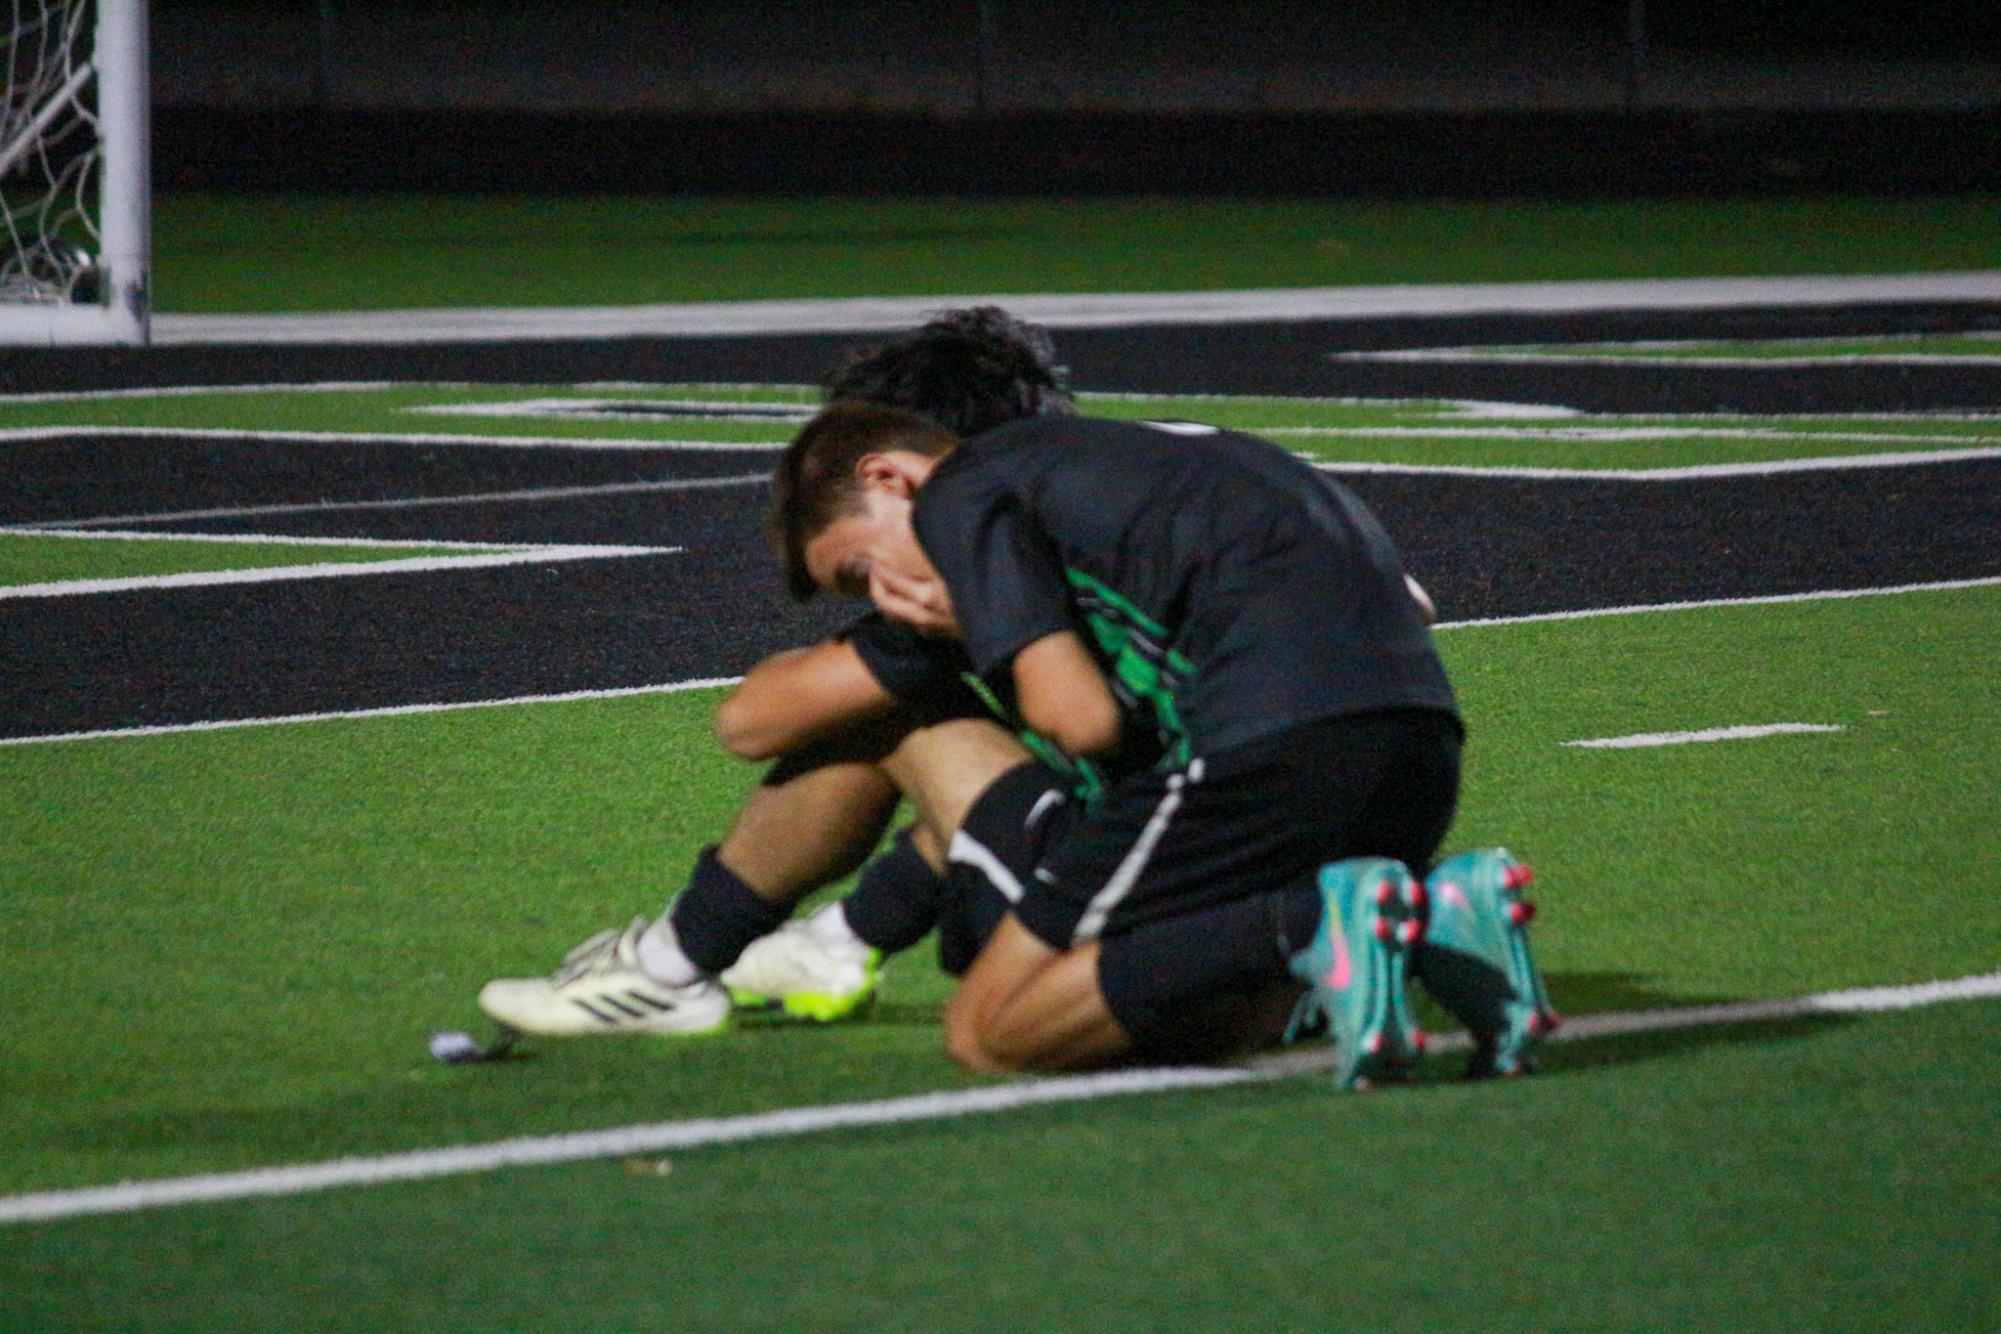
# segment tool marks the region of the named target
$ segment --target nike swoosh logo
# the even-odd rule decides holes
[[[1324,985],[1336,990],[1343,990],[1350,984],[1352,973],[1351,964],[1344,931],[1336,929],[1330,932],[1333,946],[1334,962],[1324,980]]]

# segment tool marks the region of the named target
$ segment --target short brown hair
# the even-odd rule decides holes
[[[906,410],[842,401],[826,407],[807,422],[782,454],[773,477],[772,530],[790,593],[802,602],[818,591],[806,564],[805,547],[836,519],[860,510],[861,485],[855,469],[867,454],[901,449],[934,458],[958,445],[958,439],[928,419]]]

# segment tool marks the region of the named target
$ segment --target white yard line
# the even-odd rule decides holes
[[[605,484],[365,501],[334,501],[211,508],[185,511],[128,514],[38,522],[32,527],[45,533],[85,529],[95,525],[161,522],[369,510],[390,510],[497,503],[524,503],[626,494],[710,489],[769,484],[769,473],[755,473],[722,477]]]
[[[1756,739],[1781,735],[1833,733],[1847,730],[1841,725],[1778,723],[1757,725],[1742,725],[1687,731],[1634,734],[1625,736],[1567,741],[1561,744],[1567,747],[1609,749],[1633,749],[1734,740]]]
[[[342,392],[421,388],[473,388],[470,382],[444,381],[317,381],[313,382],[192,386],[181,385],[9,394],[0,394],[0,405],[81,402],[96,400],[139,399],[217,395]]]
[[[0,600],[70,597],[114,593],[355,577],[462,571],[521,565],[676,554],[684,549],[674,547],[596,546],[548,546],[525,550],[463,555],[297,565],[112,578],[61,580],[46,583],[0,586]]]
[[[733,686],[741,677],[695,679],[635,687],[601,689],[489,699],[426,703],[350,710],[95,730],[50,735],[0,738],[0,747],[118,738],[123,739],[348,720],[400,717],[543,704],[589,701]]]
[[[232,544],[403,549],[419,548],[474,551],[521,551],[539,549],[537,543],[498,543],[419,539],[383,539],[359,537],[327,537],[269,534],[174,532],[62,528],[41,528],[31,524],[0,527],[0,535],[85,540],[124,540]]]
[[[1694,465],[1651,469],[1573,468],[1497,465],[1410,464],[1371,462],[1319,462],[1315,465],[1326,471],[1363,474],[1434,475],[1525,479],[1639,482],[1674,482],[1776,475],[1819,471],[1928,466],[2001,458],[2001,447],[1935,450]]]
[[[1640,355],[1546,354],[1495,351],[1467,348],[1330,353],[1334,360],[1391,362],[1619,366],[1659,368],[1732,369],[1793,368],[1871,365],[2001,366],[2001,354],[1961,355],[1872,354],[1756,357]]]
[[[821,406],[818,402],[666,399],[598,399],[542,398],[501,401],[431,404],[404,409],[415,414],[485,418],[526,418],[530,419],[648,421],[661,422],[678,420],[761,421],[797,427],[813,416]],[[636,406],[646,408],[651,413],[631,411]]]
[[[0,1226],[245,1199],[293,1196],[346,1187],[420,1181],[496,1170],[694,1149],[871,1127],[929,1122],[1053,1105],[1183,1090],[1269,1082],[1330,1070],[1334,1052],[1324,1045],[1238,1066],[1135,1070],[1039,1079],[875,1101],[809,1106],[745,1115],[684,1120],[283,1166],[0,1197]],[[2001,997],[2001,972],[1910,985],[1828,992],[1766,1001],[1585,1016],[1569,1022],[1553,1036],[1559,1041],[1780,1021],[1838,1014],[1876,1013]],[[1434,1051],[1462,1049],[1462,1037],[1436,1042]]]
[[[1687,601],[1675,603],[1633,605],[1442,622],[1432,628],[1437,631],[1505,626],[1606,617],[1745,606],[1777,605],[1827,600],[1837,600],[2001,586],[2001,576],[1856,589],[1826,590],[1790,594]]]
[[[0,738],[0,747],[47,744],[117,738],[130,738],[339,720],[447,712],[457,710],[611,698],[735,685],[740,677],[694,679],[655,685],[469,701],[196,722]],[[1593,609],[1439,623],[1434,629],[1439,631],[1713,608],[1780,604],[2001,586],[2001,576],[1987,578],[1872,588]]]
[[[646,450],[691,452],[774,452],[784,449],[786,442],[731,442],[680,440],[497,435],[446,433],[353,432],[107,425],[65,425],[0,429],[0,444],[49,442],[69,439],[148,438],[345,445],[372,444],[506,448],[557,448],[587,450]]]
[[[1375,427],[1312,426],[1259,428],[1256,434],[1271,437],[1437,438],[1554,441],[1616,442],[1696,439],[1770,441],[1798,443],[1929,443],[1936,437],[1916,432],[1790,431],[1767,427],[1721,426],[1594,426],[1586,425],[1502,426],[1419,425]],[[1956,443],[2001,443],[2001,436],[1990,434],[1966,434],[1949,437]]]
[[[494,382],[413,379],[380,381],[323,381],[161,386],[0,394],[0,405],[82,402],[105,399],[142,399],[220,395],[363,392],[386,390],[458,390],[491,392],[498,387]],[[690,381],[584,381],[566,387],[597,392],[636,392],[669,389],[740,391],[783,390],[817,392],[816,386],[773,383]]]
[[[1484,314],[1557,314],[1623,310],[1687,310],[1938,301],[2001,301],[2001,271],[1866,276],[1686,279],[1302,288],[1217,292],[1102,294],[946,294],[911,297],[689,303],[585,308],[426,309],[254,316],[155,314],[151,332],[155,343],[408,343],[904,330],[940,309],[980,304],[1001,304],[1019,317],[1056,328],[1210,324]]]

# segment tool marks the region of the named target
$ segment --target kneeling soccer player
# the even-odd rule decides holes
[[[1451,819],[1461,736],[1450,691],[1389,542],[1353,496],[1266,443],[1205,428],[1049,420],[1008,427],[967,444],[908,414],[836,406],[803,430],[779,470],[778,519],[795,588],[867,592],[886,613],[941,634],[962,633],[973,664],[993,683],[1013,687],[1028,722],[1074,757],[1118,751],[1144,731],[1162,760],[1081,802],[996,726],[964,719],[910,731],[882,764],[959,867],[974,868],[1012,901],[947,1012],[948,1047],[970,1068],[1070,1067],[1174,1048],[1203,1004],[1306,988],[1304,1012],[1326,1018],[1341,1042],[1343,1083],[1363,1084],[1408,1064],[1419,1048],[1403,995],[1412,954],[1436,993],[1479,1037],[1485,1071],[1519,1070],[1549,1014],[1518,920],[1519,877],[1503,853],[1457,859],[1444,966],[1429,969],[1421,938],[1427,903],[1406,867],[1424,868]]]
[[[1409,1065],[1421,1048],[1403,990],[1413,957],[1440,999],[1469,1025],[1493,1069],[1518,1070],[1550,1014],[1515,909],[1521,879],[1503,853],[1454,871],[1449,949],[1473,966],[1427,969],[1420,950],[1429,903],[1418,882],[1449,827],[1456,801],[1462,732],[1452,692],[1391,543],[1359,500],[1325,475],[1263,440],[1202,426],[1061,419],[1014,423],[964,443],[919,418],[889,410],[836,404],[807,425],[780,463],[774,504],[792,586],[869,595],[891,618],[962,642],[976,673],[1013,686],[1022,718],[1071,757],[1114,754],[1144,730],[1162,757],[1078,809],[995,729],[981,756],[917,756],[903,788],[958,863],[1002,863],[991,845],[1043,826],[1033,872],[1001,886],[1013,902],[947,1010],[947,1047],[972,1069],[1093,1065],[1153,1045],[1188,1003],[1295,982],[1308,988],[1301,1012],[1326,1020],[1341,1043],[1341,1082],[1361,1085]]]

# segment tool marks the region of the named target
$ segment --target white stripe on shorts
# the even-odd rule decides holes
[[[1020,902],[1023,896],[1023,888],[1016,877],[994,852],[962,829],[954,834],[947,851],[947,862],[969,865],[980,871],[1011,904]]]
[[[1191,761],[1183,772],[1168,776],[1168,790],[1140,835],[1112,876],[1089,902],[1073,933],[1073,943],[1097,939],[1110,914],[1129,893],[1144,870],[1183,800],[1183,791],[1187,784],[1202,781],[1204,762],[1198,758]]]

